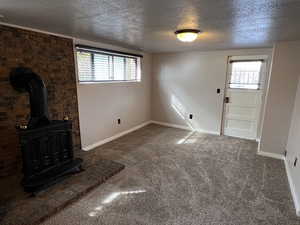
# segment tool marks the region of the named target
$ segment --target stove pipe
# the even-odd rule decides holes
[[[13,87],[18,91],[23,92],[27,92],[29,93],[31,113],[30,119],[27,126],[29,128],[27,129],[41,127],[50,124],[48,109],[47,94],[47,90],[43,81],[40,76],[34,73],[31,69],[24,67],[13,68],[10,74],[10,82]]]

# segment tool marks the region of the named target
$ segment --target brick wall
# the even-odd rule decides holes
[[[30,68],[42,77],[48,90],[48,99],[50,119],[62,119],[67,114],[73,121],[73,140],[75,149],[79,149],[81,145],[80,140],[79,123],[75,71],[72,40],[70,39],[14,28],[0,25],[0,177],[6,176],[20,172],[21,164],[21,153],[19,147],[19,141],[16,132],[15,126],[19,124],[27,124],[29,116],[29,99],[27,93],[19,93],[12,88],[9,82],[9,75],[11,68],[19,66],[25,66]]]

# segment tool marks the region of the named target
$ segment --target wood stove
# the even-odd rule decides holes
[[[29,94],[31,110],[30,120],[26,126],[17,127],[20,141],[23,163],[23,170],[24,176],[22,182],[25,191],[28,192],[35,193],[51,185],[56,183],[71,174],[82,171],[81,165],[83,160],[79,158],[74,158],[72,136],[72,122],[69,120],[50,120],[48,113],[47,90],[42,79],[30,69],[21,67],[12,70],[10,74],[10,82],[15,89],[22,92],[26,90]]]

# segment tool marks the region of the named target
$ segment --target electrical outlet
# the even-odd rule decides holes
[[[189,114],[189,119],[193,119],[193,114]]]
[[[117,121],[118,124],[121,124],[121,120],[120,117]]]
[[[217,91],[218,95],[220,93],[220,89],[218,87]]]
[[[294,163],[294,167],[296,167],[297,163],[297,158],[296,156]]]

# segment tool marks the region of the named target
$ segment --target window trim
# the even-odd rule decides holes
[[[130,58],[143,58],[143,55],[139,54],[132,53],[119,51],[115,50],[108,49],[102,48],[93,47],[85,45],[76,44],[75,46],[76,50],[79,49],[87,50],[88,51],[93,52],[97,52],[97,53],[101,52],[106,53],[106,54],[115,56],[117,53],[117,55],[128,56],[133,56]],[[110,53],[112,54],[109,54]]]
[[[81,84],[98,84],[119,83],[137,83],[141,82],[142,65],[142,61],[143,55],[139,54],[125,52],[114,50],[108,49],[89,46],[80,44],[76,44],[74,50],[74,54],[76,62],[76,68],[78,83]],[[128,58],[135,59],[136,72],[141,74],[137,74],[137,78],[136,79],[120,80],[83,80],[85,81],[80,80],[78,67],[78,63],[77,52],[81,52],[80,51],[84,52],[100,54],[111,56],[121,56]],[[140,64],[140,68],[138,70],[138,64]]]

